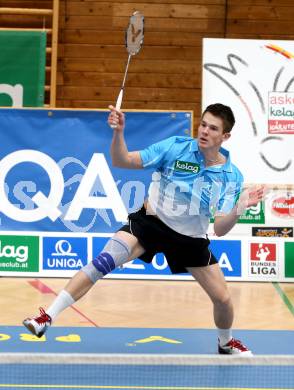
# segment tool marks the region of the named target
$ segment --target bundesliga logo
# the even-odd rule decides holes
[[[270,243],[250,243],[250,268],[249,273],[251,276],[260,275],[266,276],[271,275],[277,275],[276,252],[276,244]]]

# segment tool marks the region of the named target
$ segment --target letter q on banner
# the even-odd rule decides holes
[[[0,207],[2,212],[11,219],[22,222],[34,222],[47,217],[54,221],[62,214],[58,207],[62,198],[64,190],[64,181],[62,173],[54,160],[44,153],[34,150],[19,150],[4,157],[0,162]],[[32,210],[23,210],[16,207],[9,201],[5,191],[5,180],[10,170],[15,166],[24,162],[29,162],[34,163],[42,167],[48,175],[50,180],[50,192],[48,196],[45,196],[40,190],[31,198],[38,207]]]

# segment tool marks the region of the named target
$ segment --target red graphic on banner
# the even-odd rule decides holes
[[[282,55],[288,59],[294,58],[294,55],[290,52],[276,45],[272,44],[267,44],[269,45],[265,45],[265,47],[278,53]]]
[[[268,130],[269,134],[294,134],[294,121],[292,120],[282,120],[270,119],[272,120],[268,120]]]
[[[250,246],[251,252],[251,260],[263,262],[274,261],[276,261],[276,244],[270,243],[251,243],[251,248]]]
[[[276,199],[272,202],[272,209],[274,213],[280,216],[285,217],[289,217],[294,216],[294,196],[290,197],[283,196]]]

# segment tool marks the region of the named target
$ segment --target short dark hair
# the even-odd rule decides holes
[[[229,106],[224,105],[220,103],[216,103],[208,106],[206,108],[202,114],[201,119],[203,118],[204,114],[208,112],[217,117],[219,117],[223,120],[224,133],[229,133],[232,129],[235,123],[235,118],[233,112]]]

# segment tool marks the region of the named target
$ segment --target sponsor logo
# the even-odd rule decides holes
[[[280,217],[294,217],[294,196],[282,196],[273,200],[271,209],[274,214]]]
[[[153,258],[151,263],[145,263],[139,259],[135,259],[126,263],[122,266],[117,268],[110,273],[114,274],[119,274],[124,275],[133,274],[156,275],[170,275],[171,273],[170,269],[168,265],[165,256],[161,253],[157,253]],[[92,247],[93,247],[92,258],[96,257],[103,249],[106,243],[109,239],[109,237],[94,237]]]
[[[200,169],[200,165],[195,163],[176,160],[174,165],[174,169],[177,171],[182,171],[187,172],[198,173]]]
[[[126,275],[128,273],[161,274],[171,274],[171,272],[166,259],[163,253],[157,253],[153,258],[151,262],[152,263],[145,263],[138,259],[129,262],[123,265],[122,267],[118,269],[118,274],[121,270],[125,270]],[[112,272],[116,273],[115,270]]]
[[[268,243],[262,242],[264,243],[250,243],[250,251],[249,272],[249,276],[258,276],[264,279],[270,278],[271,279],[278,276],[277,255],[276,244],[272,243]]]
[[[0,271],[25,272],[39,272],[39,237],[31,236],[6,236],[2,235],[4,236],[0,236]]]
[[[87,238],[77,237],[72,238],[72,237],[61,238],[59,237],[45,237],[43,240],[43,270],[77,270],[81,268],[87,264]]]
[[[217,259],[222,270],[225,276],[241,276],[241,240],[211,240],[210,249]],[[151,263],[146,263],[138,259],[133,260],[112,271],[115,274],[133,274],[156,275],[170,275],[171,272],[166,259],[162,253],[159,253],[154,256]],[[95,257],[101,252],[108,239],[103,237],[93,237],[93,252],[92,256]]]
[[[119,222],[127,222],[127,210],[119,193],[115,182],[105,157],[102,153],[94,153],[76,191],[72,200],[66,206],[62,204],[62,201],[66,186],[63,175],[63,171],[59,165],[48,155],[36,150],[19,150],[5,156],[0,161],[0,208],[4,215],[13,220],[25,223],[36,222],[41,220],[47,217],[54,222],[62,215],[64,223],[71,223],[78,220],[85,209],[112,209],[115,219]],[[33,175],[34,171],[30,166],[32,163],[47,174],[50,184],[50,188],[37,191],[38,185],[32,180],[20,181],[13,186],[13,178],[15,174],[19,172],[18,178],[24,170],[22,163],[29,164],[29,169],[26,169],[29,174]],[[13,203],[10,194],[12,191],[15,198],[24,203],[24,207],[19,207],[19,204]],[[23,191],[29,188],[29,192],[36,193],[31,197],[25,196]],[[64,165],[77,161],[74,159],[69,159]],[[102,196],[93,196],[93,191],[100,195],[105,194]],[[8,185],[9,191],[6,190]],[[14,175],[10,173],[13,171]]]
[[[210,249],[214,255],[217,259],[220,266],[225,276],[241,276],[241,240],[211,240]]]
[[[294,93],[288,92],[269,92],[269,104],[268,111],[269,115],[268,122],[268,130],[269,134],[294,134],[294,112],[293,107],[294,97]]]
[[[286,238],[289,237],[293,237],[293,228],[291,227],[252,227],[252,236],[263,237],[282,237]]]
[[[288,278],[294,278],[294,242],[285,242],[285,277]]]
[[[259,224],[264,224],[265,220],[264,208],[264,204],[265,203],[261,202],[256,205],[257,206],[252,206],[246,209],[245,211],[240,217],[238,221],[240,223]]]

